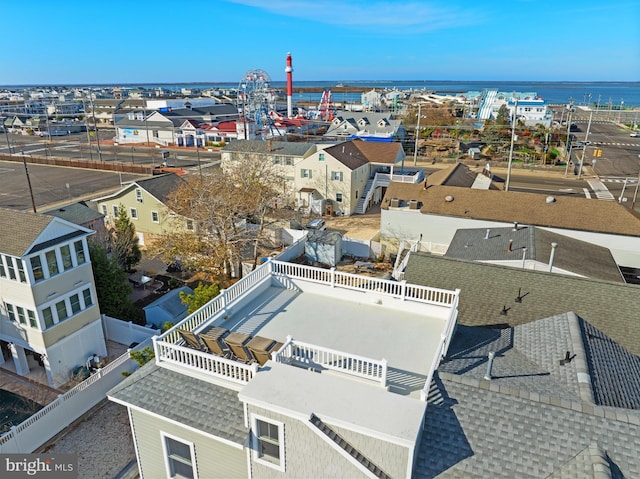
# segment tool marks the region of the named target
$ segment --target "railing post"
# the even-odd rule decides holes
[[[404,301],[406,297],[406,280],[403,279],[401,282],[401,299]]]
[[[219,295],[220,293],[221,299],[221,311],[222,311],[226,314],[227,299],[226,294],[227,289],[221,289]]]
[[[383,358],[381,361],[382,366],[381,385],[386,388],[386,381],[388,365],[386,358]]]
[[[331,271],[331,287],[334,288],[335,288],[335,276],[336,268],[334,267],[332,267],[330,271]]]
[[[152,343],[155,357],[155,361],[156,365],[159,365],[160,361],[160,357],[159,346],[157,342],[159,336],[155,335],[150,339],[152,339]],[[128,349],[129,354],[130,353],[131,349]]]

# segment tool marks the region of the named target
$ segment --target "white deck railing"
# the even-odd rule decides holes
[[[159,352],[163,362],[170,363],[198,371],[233,382],[241,384],[246,384],[253,378],[259,367],[256,363],[249,365],[233,360],[217,356],[210,353],[199,351],[175,344],[171,344],[166,342],[157,342],[158,338],[154,338],[154,347],[155,351]]]
[[[452,305],[451,310],[446,322],[445,327],[441,335],[441,339],[438,346],[423,388],[420,392],[420,397],[422,401],[427,401],[430,387],[433,377],[434,372],[437,370],[440,362],[446,355],[457,320],[458,311],[459,289],[457,289],[454,301]]]
[[[386,388],[387,363],[385,359],[379,360],[368,358],[299,341],[295,341],[292,337],[288,337],[285,343],[278,352],[272,353],[272,359],[277,362],[315,369],[327,369],[378,382]]]
[[[272,276],[303,280],[327,285],[333,288],[340,288],[386,295],[406,301],[412,301],[448,307],[455,309],[459,292],[416,285],[347,273],[339,272],[334,269],[325,269],[274,260],[270,260],[257,268],[250,274],[227,289],[222,291],[217,297],[178,323],[165,333],[153,338],[153,344],[157,364],[179,364],[185,368],[228,379],[235,382],[247,383],[258,369],[234,361],[184,347],[177,328],[196,332],[206,324],[210,324],[217,319],[224,316],[230,306],[239,302],[254,289],[266,281],[270,281]],[[308,356],[298,356],[291,351],[292,358],[303,362],[313,358],[317,365],[330,369],[338,370],[386,384],[386,362],[360,357],[311,345],[305,345],[312,349],[298,349],[299,353]]]

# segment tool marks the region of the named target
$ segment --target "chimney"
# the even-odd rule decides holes
[[[495,352],[491,351],[488,355],[488,360],[486,373],[484,377],[484,379],[490,381],[492,378],[492,369],[493,361],[495,357]]]
[[[266,141],[267,147],[267,151],[270,152],[272,151],[272,141],[269,137]]]
[[[551,272],[552,272],[553,265],[555,254],[558,244],[559,243],[553,242],[552,241],[551,246],[552,247],[549,262],[549,267],[548,271]]]

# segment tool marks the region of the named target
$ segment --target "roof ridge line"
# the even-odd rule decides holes
[[[495,380],[478,379],[467,376],[438,371],[438,375],[440,379],[456,383],[518,398],[565,409],[571,410],[575,412],[616,421],[637,426],[640,426],[640,414],[638,411],[597,405],[583,401],[572,401],[551,396],[547,394],[524,390],[511,386],[498,384]]]
[[[573,351],[575,356],[573,359],[576,363],[575,367],[577,377],[580,396],[582,400],[595,405],[595,398],[588,364],[586,358],[586,349],[584,345],[581,325],[579,317],[573,312],[567,313],[567,319],[569,331],[569,335]]]

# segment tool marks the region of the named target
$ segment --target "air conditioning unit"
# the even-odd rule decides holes
[[[419,201],[417,200],[413,200],[413,199],[409,201],[409,208],[412,209],[418,209],[419,207]]]
[[[393,207],[399,207],[400,205],[400,199],[398,198],[391,198],[390,206]]]

